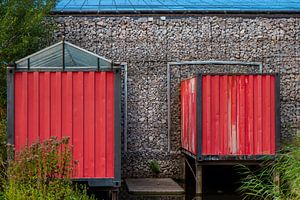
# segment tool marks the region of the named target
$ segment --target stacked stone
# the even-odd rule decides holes
[[[77,45],[114,61],[128,62],[128,152],[123,154],[123,177],[146,177],[151,175],[148,162],[153,159],[157,160],[162,169],[161,177],[181,178],[182,174],[182,158],[178,150],[180,146],[180,92],[179,87],[180,81],[201,72],[257,72],[255,67],[250,68],[243,66],[232,67],[228,66],[171,66],[171,153],[167,153],[167,62],[173,61],[206,60],[225,60],[263,62],[264,72],[277,72],[281,74],[281,107],[282,139],[288,139],[295,133],[300,121],[300,37],[300,18],[258,17],[240,17],[228,16],[224,17],[202,16],[168,16],[165,21],[158,16],[140,16],[124,17],[111,16],[107,17],[60,17],[56,18],[59,28],[56,34],[58,39],[65,35],[66,40]]]

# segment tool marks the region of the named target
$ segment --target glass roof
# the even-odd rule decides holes
[[[110,68],[112,62],[109,60],[83,49],[68,42],[60,42],[19,60],[16,63],[16,67],[20,69],[47,69],[51,68],[56,69],[63,69],[63,68],[67,69],[90,68],[96,68],[94,69],[103,68]]]
[[[53,12],[101,12],[109,11],[113,12],[124,11],[211,11],[271,11],[300,11],[300,0],[60,0]]]

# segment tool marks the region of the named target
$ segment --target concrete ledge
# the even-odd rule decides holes
[[[128,190],[129,193],[136,195],[180,195],[184,194],[184,189],[180,186],[173,180],[170,178],[140,178],[136,179],[127,179],[125,180]]]

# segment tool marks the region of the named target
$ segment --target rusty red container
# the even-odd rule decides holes
[[[114,69],[107,71],[38,71],[30,70],[8,69],[8,105],[9,133],[8,137],[9,143],[14,144],[16,151],[19,151],[27,145],[50,138],[54,136],[60,139],[64,137],[69,137],[73,148],[73,158],[79,162],[76,171],[73,176],[74,180],[88,182],[90,186],[120,187],[121,177],[121,154],[120,117],[121,113],[120,94],[120,69]]]
[[[200,160],[255,160],[268,157],[274,157],[279,148],[280,138],[280,79],[278,74],[201,74],[197,76],[181,82],[181,145],[184,152]]]

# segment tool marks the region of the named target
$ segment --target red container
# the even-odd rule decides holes
[[[98,71],[86,71],[76,72],[72,71],[64,72],[60,71],[56,72],[46,71],[21,71],[10,69],[8,72],[8,85],[9,117],[10,121],[9,125],[10,129],[8,137],[10,142],[15,145],[16,152],[20,150],[25,146],[54,136],[58,138],[69,137],[73,147],[73,153],[74,159],[79,161],[74,178],[79,181],[86,181],[92,186],[118,187],[120,184],[120,93],[120,70],[116,69],[109,71],[102,72]]]
[[[279,147],[280,131],[280,102],[279,75],[275,74],[228,74],[202,74],[198,76],[181,82],[181,140],[183,151],[195,157],[199,160],[225,160],[229,159],[248,160],[255,160],[265,156],[273,157]]]

